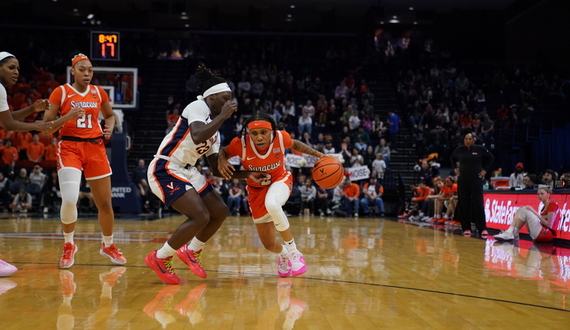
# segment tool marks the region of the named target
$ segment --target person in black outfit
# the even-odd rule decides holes
[[[151,192],[148,184],[147,177],[148,168],[145,164],[145,159],[138,159],[138,166],[133,169],[132,178],[133,183],[138,187],[140,193],[143,211],[143,212],[148,213],[153,213],[157,203],[157,199],[155,195]]]
[[[5,177],[3,172],[1,170],[0,172],[0,208],[7,210],[9,205],[11,202],[11,196],[10,189],[11,181],[7,178]]]
[[[149,191],[150,190],[148,185],[147,176],[148,169],[145,165],[145,163],[144,159],[139,159],[138,162],[138,166],[134,168],[132,175],[132,178],[133,182],[139,189],[141,196],[145,196]]]
[[[487,149],[479,145],[474,144],[475,141],[472,133],[467,133],[464,138],[464,145],[456,148],[451,156],[451,163],[458,177],[458,203],[459,209],[458,216],[461,223],[464,236],[471,236],[471,222],[475,224],[482,238],[486,238],[488,234],[486,226],[485,216],[483,202],[483,181],[487,172],[492,164],[494,156]]]
[[[43,213],[53,212],[55,213],[59,212],[59,210],[61,203],[61,195],[58,177],[56,170],[51,172],[50,177],[46,182],[42,188],[43,196]]]

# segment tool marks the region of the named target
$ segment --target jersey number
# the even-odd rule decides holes
[[[207,152],[210,148],[211,147],[207,145],[207,142],[203,142],[198,146],[197,146],[196,150],[199,155],[201,155]]]
[[[91,118],[92,120],[92,114],[86,114],[88,115],[83,115],[83,116],[77,119],[77,123],[76,127],[79,128],[86,128],[90,129],[93,128]]]

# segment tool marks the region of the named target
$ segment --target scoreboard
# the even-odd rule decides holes
[[[90,58],[94,60],[113,60],[120,61],[120,32],[98,31],[91,31],[91,54]]]

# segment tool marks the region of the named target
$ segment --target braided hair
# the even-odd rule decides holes
[[[196,75],[198,82],[197,86],[199,90],[203,93],[211,87],[221,83],[225,83],[227,81],[220,76],[214,74],[211,70],[207,68],[202,64],[198,66]]]
[[[265,121],[270,123],[273,131],[275,132],[277,130],[276,128],[276,124],[273,118],[268,114],[264,112],[259,111],[252,114],[243,124],[242,130],[241,131],[239,135],[239,138],[245,137],[248,124],[255,121]],[[275,135],[274,135],[271,141],[272,142],[274,141]],[[247,144],[247,139],[244,139],[245,143]],[[244,148],[246,147],[244,144]]]

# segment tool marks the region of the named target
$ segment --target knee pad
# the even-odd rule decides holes
[[[288,229],[289,229],[290,225],[287,217],[286,216],[283,218],[278,220],[274,218],[273,220],[276,228],[279,232],[282,232]]]
[[[71,211],[71,208],[69,208],[69,211],[71,212],[66,212],[62,204],[61,213],[61,222],[66,225],[74,223],[77,221],[77,212],[75,208],[75,211]],[[67,217],[66,215],[65,217],[64,213],[68,213]]]
[[[275,226],[277,230],[281,232],[287,230],[290,225],[288,219],[286,215],[282,209],[282,206],[276,203],[266,200],[266,208],[273,221]]]
[[[74,223],[77,219],[77,205],[81,176],[81,171],[74,168],[63,168],[58,172],[62,202],[61,209],[61,223],[68,224]]]
[[[266,208],[272,219],[277,230],[281,232],[286,230],[290,227],[287,217],[282,208],[282,207],[286,202],[289,196],[289,188],[284,183],[278,182],[272,185],[267,193],[265,200],[265,204]]]

